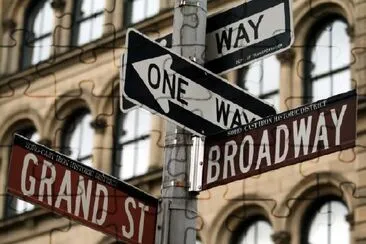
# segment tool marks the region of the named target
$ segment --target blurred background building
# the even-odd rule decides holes
[[[160,37],[172,31],[174,1],[168,0],[0,0],[0,7],[0,185],[0,243],[70,243],[117,243],[112,238],[6,194],[6,184],[12,136],[16,132],[71,156],[72,158],[120,178],[158,197],[161,183],[164,140],[164,120],[141,109],[137,109],[125,114],[121,113],[119,107],[119,79],[120,55],[125,51],[124,46],[127,28],[133,26],[152,38]],[[288,51],[269,57],[242,69],[226,74],[225,78],[261,98],[269,101],[281,112],[305,103],[357,88],[360,95],[358,113],[358,146],[354,149],[336,153],[215,188],[198,194],[197,243],[214,244],[229,243],[274,244],[329,244],[366,243],[366,104],[364,95],[366,90],[366,2],[361,0],[293,0],[293,11],[296,42]],[[209,15],[243,2],[231,0],[209,0],[208,5]]]

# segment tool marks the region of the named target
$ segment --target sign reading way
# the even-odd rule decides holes
[[[141,105],[149,110],[157,113],[197,134],[206,135],[217,133],[225,129],[233,128],[276,113],[276,109],[241,89],[230,84],[220,77],[210,72],[193,62],[180,56],[152,41],[133,29],[129,29],[127,36],[127,51],[124,63],[123,94],[133,103]]]
[[[242,67],[263,58],[283,51],[289,48],[292,44],[294,40],[293,30],[291,0],[252,0],[208,18],[206,32],[206,61],[204,67],[218,74],[225,73],[232,69]]]
[[[207,18],[206,39],[206,58],[204,66],[207,69],[216,74],[228,73],[228,71],[242,67],[268,56],[282,52],[290,47],[294,41],[291,0],[268,0],[264,1],[258,0],[252,0],[227,10],[213,15]],[[164,42],[166,47],[172,48],[172,34],[169,34],[156,40],[158,42]]]
[[[15,135],[12,151],[8,181],[8,192],[32,203],[38,204],[50,210],[80,222],[96,230],[101,231],[127,243],[154,243],[157,210],[158,200],[134,187],[77,162],[65,156],[33,142],[21,136]]]
[[[202,182],[202,188],[207,189],[245,178],[275,169],[290,165],[334,152],[347,149],[355,146],[356,134],[356,110],[357,97],[355,90],[294,109],[212,136],[206,137],[204,149],[204,160]]]

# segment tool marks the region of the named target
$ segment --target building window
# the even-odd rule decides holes
[[[126,1],[125,2],[125,21],[126,25],[130,25],[141,21],[147,18],[151,17],[155,15],[159,12],[160,0],[128,0]]]
[[[103,33],[104,18],[104,14],[105,0],[77,0],[75,3],[73,23],[72,34],[72,45],[82,45],[97,39],[101,37]]]
[[[267,220],[260,216],[256,216],[240,224],[238,228],[234,231],[233,236],[231,243],[236,244],[273,244],[271,237],[273,233],[272,227]]]
[[[351,89],[350,64],[350,39],[347,33],[348,25],[344,20],[338,17],[330,16],[311,29],[311,33],[308,41],[309,45],[306,45],[305,52],[305,85],[304,94],[306,99],[305,102],[311,102],[326,98],[330,96],[345,92]],[[314,32],[316,26],[318,32]]]
[[[304,226],[300,228],[305,230],[302,237],[302,244],[324,244],[322,243],[335,244],[340,243],[345,244],[350,243],[350,228],[349,224],[346,220],[346,215],[348,214],[348,210],[346,206],[341,201],[333,199],[326,200],[319,200],[313,204],[309,210],[305,215],[303,221]]]
[[[62,152],[78,162],[91,166],[92,164],[93,135],[94,131],[91,125],[92,118],[90,112],[86,109],[80,109],[73,113],[69,117],[66,121],[62,134],[62,146],[61,150]]]
[[[116,120],[115,145],[114,174],[121,179],[126,179],[146,173],[148,168],[150,144],[151,122],[151,114],[145,110],[141,109],[135,109],[125,114],[118,112]]]
[[[36,207],[32,204],[17,198],[15,196],[11,195],[7,195],[7,201],[5,213],[5,217],[7,218],[27,212],[32,210]],[[39,134],[33,126],[29,127],[28,127],[15,131],[15,133],[19,134],[35,142],[39,142],[40,138]],[[10,163],[10,158],[9,161]]]
[[[280,64],[275,56],[271,56],[256,62],[247,67],[238,70],[238,76],[237,85],[252,94],[261,99],[265,100],[271,104],[274,105],[277,110],[279,110],[279,90],[280,68]]]
[[[40,1],[31,1],[29,6],[29,10],[26,11],[24,23],[25,28],[24,32],[23,41],[23,55],[21,59],[21,67],[26,68],[30,66],[38,63],[41,61],[48,59],[51,53],[52,41],[53,16],[53,12],[51,6],[51,0],[42,0]]]

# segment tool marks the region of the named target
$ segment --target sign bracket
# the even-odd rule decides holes
[[[190,160],[189,185],[189,191],[192,192],[198,192],[202,190],[202,175],[203,165],[204,153],[203,149],[204,145],[204,141],[203,137],[193,137],[192,139],[193,143],[192,147]]]

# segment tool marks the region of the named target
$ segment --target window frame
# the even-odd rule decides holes
[[[21,56],[20,54],[19,66],[21,70],[28,68],[37,64],[32,64],[32,60],[34,48],[28,46],[35,43],[40,40],[50,37],[52,37],[53,31],[42,35],[36,38],[34,36],[33,29],[35,22],[37,16],[44,5],[49,0],[32,0],[28,5],[25,12],[24,23],[24,29],[22,37]],[[50,58],[50,57],[47,58],[38,62],[38,63],[42,62]],[[52,47],[50,45],[50,55],[52,50],[51,51]],[[53,10],[51,15],[54,15]]]
[[[334,201],[339,203],[343,205],[348,210],[348,214],[350,212],[348,206],[347,206],[342,198],[338,196],[332,195],[326,195],[321,197],[314,200],[307,208],[303,214],[299,228],[300,228],[300,244],[308,244],[308,236],[309,236],[313,220],[317,216],[317,212],[326,204]]]
[[[244,233],[246,234],[250,227],[258,221],[263,221],[267,223],[271,226],[273,232],[273,226],[269,220],[264,216],[260,214],[255,215],[251,216],[240,222],[232,233],[229,244],[238,244],[240,240],[241,235]]]
[[[123,23],[124,28],[126,28],[133,25],[146,20],[147,19],[151,18],[156,15],[159,14],[161,7],[159,2],[159,8],[158,12],[152,15],[148,15],[147,13],[144,13],[144,18],[135,22],[132,21],[133,13],[133,4],[135,0],[125,0],[123,4],[124,4],[123,10],[124,8],[123,19]],[[150,0],[144,0],[146,4],[147,1],[152,1]]]
[[[326,31],[327,26],[337,21],[340,21],[344,23],[349,27],[349,24],[346,18],[339,14],[333,13],[329,14],[318,20],[309,28],[305,42],[305,46],[303,51],[304,53],[304,71],[303,94],[303,102],[304,104],[312,102],[313,94],[312,95],[313,82],[317,80],[337,74],[350,69],[351,63],[346,66],[328,71],[328,72],[316,75],[313,77],[311,73],[313,68],[316,66],[312,62],[312,53],[314,49],[319,38],[324,31]],[[315,34],[312,30],[316,29]],[[350,47],[351,49],[351,42]]]
[[[151,133],[138,136],[131,139],[129,139],[123,142],[120,142],[120,138],[124,136],[125,132],[124,127],[124,121],[126,117],[126,113],[122,113],[121,110],[118,110],[115,120],[114,132],[113,141],[114,141],[113,146],[113,158],[112,156],[113,161],[112,174],[113,175],[118,178],[121,179],[121,171],[123,164],[122,160],[123,150],[124,145],[128,145],[140,142],[140,141],[147,140],[151,139]],[[132,177],[140,176],[138,175],[140,174],[136,174],[136,170],[137,166],[135,164],[134,166],[134,172]],[[138,125],[138,121],[136,119],[135,121],[135,125]],[[136,107],[135,110],[137,109]],[[122,179],[125,180],[127,179]]]
[[[98,38],[89,40],[88,42],[83,44],[79,45],[78,41],[80,34],[80,27],[83,22],[91,20],[98,17],[102,15],[104,15],[104,9],[100,11],[94,13],[86,17],[82,17],[81,10],[83,0],[75,0],[74,3],[73,9],[72,22],[71,34],[70,43],[71,46],[81,46],[91,42],[95,40],[100,39]],[[104,0],[98,0],[101,1],[106,1]],[[93,2],[96,0],[92,0]],[[93,29],[92,27],[91,30]]]
[[[270,91],[268,92],[262,92],[265,85],[263,75],[265,68],[265,62],[264,64],[265,59],[261,59],[247,66],[245,66],[237,70],[237,77],[236,82],[237,86],[246,91],[252,94],[253,94],[253,92],[246,88],[244,83],[242,82],[247,80],[248,73],[252,65],[257,63],[260,62],[260,67],[261,73],[259,74],[260,82],[260,94],[258,95],[254,94],[258,98],[263,100],[274,97],[274,96],[278,95],[278,99],[280,99],[280,80],[280,76],[278,78],[278,88]],[[281,70],[281,64],[282,63],[277,60],[279,65],[279,67]],[[272,105],[276,107],[276,104],[269,103]],[[273,58],[277,58],[274,55]],[[280,71],[279,69],[279,76],[280,75]],[[277,105],[280,106],[280,104]],[[266,57],[269,58],[271,57]]]
[[[87,108],[85,107],[81,107],[71,112],[67,117],[62,127],[61,133],[60,146],[60,152],[66,155],[70,157],[71,153],[70,145],[72,136],[77,126],[82,120],[83,118],[89,114],[91,115],[91,111]],[[81,163],[85,160],[92,159],[93,154],[92,153],[85,156],[78,158],[72,160],[74,160]],[[94,137],[94,132],[92,136]],[[90,124],[91,128],[94,128],[91,126]]]

